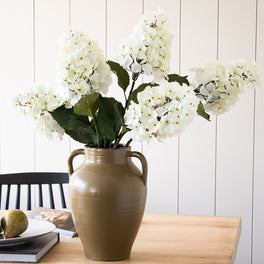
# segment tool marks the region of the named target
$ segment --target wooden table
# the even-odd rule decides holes
[[[234,263],[235,256],[240,234],[241,219],[234,217],[195,216],[154,214],[145,214],[140,230],[133,247],[130,259],[117,262],[104,262],[92,261],[85,258],[84,253],[79,238],[71,238],[61,237],[61,242],[52,249],[39,263],[48,263],[65,264],[76,263],[88,263],[101,264],[120,263],[124,264],[128,263],[133,264],[156,264],[160,263],[177,264],[225,264]]]

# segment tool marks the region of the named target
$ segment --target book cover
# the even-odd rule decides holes
[[[4,247],[0,247],[0,261],[5,262],[30,262],[34,263],[39,261],[44,256],[59,242],[59,233],[57,232],[50,232],[50,233],[31,239],[25,243],[17,245],[10,246]]]
[[[77,233],[74,224],[71,212],[66,210],[60,210],[41,207],[39,207],[34,209],[27,214],[28,218],[37,219],[48,221],[54,224],[56,227],[55,231],[60,233],[60,234],[64,236],[73,237],[77,235]]]

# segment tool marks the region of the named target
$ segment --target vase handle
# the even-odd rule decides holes
[[[79,149],[72,151],[72,152],[69,157],[68,160],[68,172],[70,177],[72,175],[74,171],[73,168],[73,164],[72,164],[74,157],[81,154],[84,155],[85,151],[84,149]]]
[[[129,154],[130,157],[134,157],[139,159],[141,161],[142,167],[142,178],[145,185],[147,185],[147,178],[148,168],[147,161],[145,157],[142,153],[135,151],[130,151]]]

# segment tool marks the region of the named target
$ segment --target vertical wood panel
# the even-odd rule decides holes
[[[99,45],[102,50],[105,50],[105,37],[106,23],[105,25],[106,20],[105,13],[106,15],[105,4],[106,0],[99,0],[95,1],[91,0],[71,0],[71,26],[76,27],[80,30],[84,32],[92,39],[98,41]]]
[[[242,217],[242,230],[236,263],[243,264],[247,264],[251,262],[251,236],[252,186],[253,142],[253,113],[254,105],[253,94],[254,92],[250,90],[241,96],[237,104],[232,110],[218,118],[218,128],[217,175],[217,198],[216,203],[217,215],[238,216]],[[219,59],[224,60],[237,59],[243,57],[246,59],[254,59],[255,47],[255,1],[247,0],[242,1],[236,0],[231,1],[225,0],[220,0],[219,21]]]
[[[136,0],[132,1],[128,0],[123,0],[121,3],[120,0],[108,0],[107,3],[107,57],[110,59],[115,59],[120,45],[122,40],[126,39],[132,31],[134,26],[138,23],[142,13],[142,4],[141,0]]]
[[[179,198],[180,214],[201,214],[212,215],[214,211],[215,170],[215,118],[212,114],[210,123],[201,117],[197,117],[191,125],[185,130],[180,138],[179,186],[180,192]],[[217,0],[200,0],[198,1],[186,0],[182,2],[181,18],[182,16],[181,31],[181,74],[186,75],[190,73],[188,69],[199,66],[202,62],[210,60],[215,60],[217,56],[217,13],[218,9]]]
[[[107,55],[108,59],[112,60],[116,60],[117,54],[122,41],[127,38],[132,31],[134,26],[138,23],[142,13],[142,4],[141,0],[136,0],[132,1],[128,0],[123,0],[121,4],[119,0],[111,0],[107,2]],[[110,88],[108,95],[115,98],[119,101],[124,102],[124,98],[122,90],[117,84],[116,77],[113,77],[113,83]]]
[[[54,86],[57,72],[57,62],[59,50],[59,45],[58,40],[62,35],[68,25],[69,15],[69,5],[68,0],[60,0],[56,1],[50,0],[36,0],[35,7],[35,76],[36,82],[48,83]],[[36,171],[67,171],[67,160],[69,153],[69,137],[65,134],[64,139],[59,142],[55,142],[36,132]]]
[[[153,146],[144,145],[143,149],[149,165],[148,188],[148,196],[146,210],[147,212],[164,213],[176,213],[177,211],[178,176],[178,138],[174,137],[165,141],[164,143],[159,143]],[[159,7],[163,8],[168,17],[169,29],[174,36],[171,49],[171,63],[170,72],[177,73],[179,72],[179,23],[180,1],[144,0],[144,12],[146,13],[154,11]]]
[[[27,0],[23,1],[15,0],[6,1],[0,0],[0,28],[1,32],[0,53],[1,61],[0,66],[1,84],[0,88],[1,94],[1,103],[0,107],[1,117],[1,125],[0,129],[1,133],[1,173],[7,172],[30,171],[34,170],[34,132],[29,123],[23,118],[21,114],[12,109],[8,105],[8,99],[11,92],[26,88],[31,86],[33,81],[33,4],[32,0]]]
[[[93,40],[98,41],[100,48],[105,52],[105,46],[106,40],[105,41],[106,32],[105,34],[106,28],[106,9],[105,0],[99,0],[95,1],[91,0],[71,0],[71,26],[76,28],[84,32]],[[79,148],[83,148],[83,144],[80,143],[73,140],[71,140],[71,150],[77,149]],[[83,155],[74,158],[74,166],[75,168],[79,166],[83,160]]]
[[[257,264],[264,263],[263,247],[264,227],[263,223],[264,215],[263,205],[264,197],[263,187],[264,185],[264,179],[263,175],[264,169],[264,141],[263,137],[264,133],[264,120],[263,116],[264,110],[264,91],[262,87],[256,91],[255,120],[255,149],[254,170],[255,174],[254,181],[254,194],[253,229],[253,260],[252,264]],[[258,0],[257,25],[257,49],[256,56],[257,62],[263,77],[264,67],[264,4],[264,0]]]

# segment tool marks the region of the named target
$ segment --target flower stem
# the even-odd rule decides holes
[[[127,99],[125,91],[124,92],[125,101],[127,102]]]
[[[127,132],[122,132],[117,139],[113,147],[114,149],[117,148],[122,138],[125,134]]]
[[[139,74],[140,73],[133,73],[132,76],[132,80],[133,80],[130,90],[128,97],[126,99],[125,109],[127,109],[130,96],[133,91],[137,78],[138,80]]]
[[[128,106],[128,101],[129,103],[128,99],[129,99],[131,94],[133,91],[135,83],[135,81],[133,80],[130,92],[129,91],[129,95],[126,101],[125,108],[125,110]]]
[[[96,133],[97,142],[98,148],[100,148],[99,135],[99,133],[96,121],[94,118],[94,122]]]
[[[131,139],[133,138],[129,139],[125,146],[127,146],[125,147],[129,146],[133,139]]]

